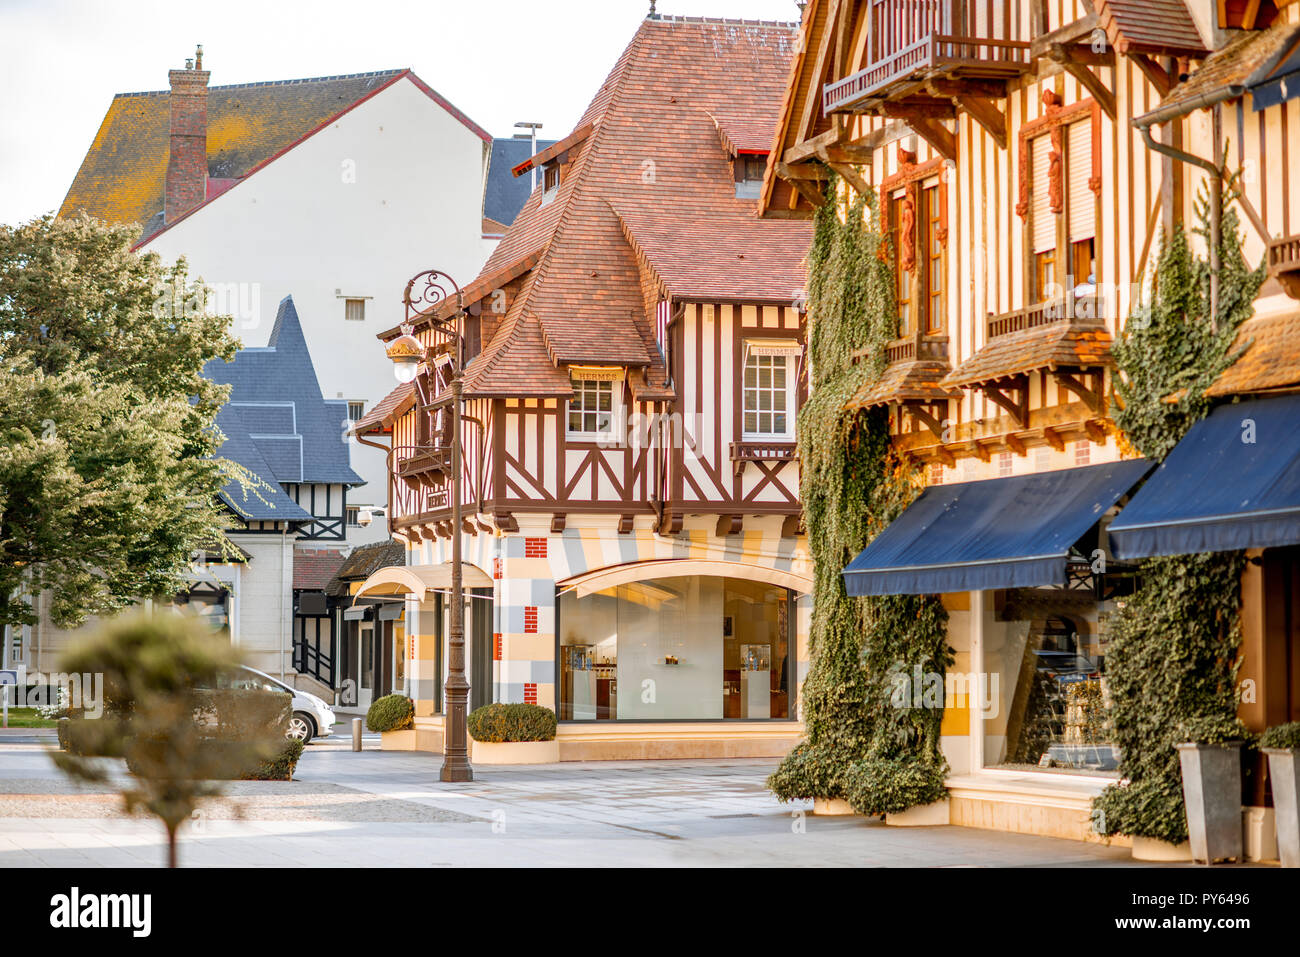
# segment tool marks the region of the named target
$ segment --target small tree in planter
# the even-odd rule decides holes
[[[1267,728],[1260,741],[1261,748],[1268,757],[1269,773],[1274,803],[1279,856],[1283,867],[1294,868],[1300,867],[1300,759],[1300,721]]]
[[[1251,733],[1236,718],[1206,717],[1186,722],[1181,729],[1184,742],[1177,745],[1181,768],[1189,839],[1194,859],[1206,863],[1243,859],[1241,747],[1251,739]]]

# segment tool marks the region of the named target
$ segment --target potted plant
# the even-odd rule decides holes
[[[366,725],[370,730],[381,734],[381,750],[414,750],[416,733],[413,729],[414,717],[414,702],[403,694],[391,694],[374,699],[367,712]]]
[[[1189,838],[1193,859],[1204,863],[1243,859],[1241,747],[1251,738],[1250,734],[1238,719],[1218,716],[1195,719],[1184,724],[1181,730],[1185,741],[1176,746],[1179,754]]]
[[[1260,746],[1268,758],[1269,776],[1273,797],[1279,855],[1283,867],[1294,868],[1300,867],[1300,762],[1296,759],[1300,751],[1300,722],[1292,722],[1268,728],[1261,737]]]
[[[533,704],[516,703],[512,704],[494,703],[479,708],[470,713],[467,724],[471,740],[471,762],[475,764],[531,764],[554,763],[559,761],[556,714],[550,709]]]

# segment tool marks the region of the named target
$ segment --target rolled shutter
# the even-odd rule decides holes
[[[1094,237],[1096,232],[1096,211],[1095,195],[1088,185],[1092,174],[1092,125],[1090,119],[1067,125],[1066,159],[1067,163],[1067,223],[1071,241],[1075,242]]]
[[[1054,249],[1056,245],[1056,216],[1052,213],[1049,200],[1049,175],[1051,140],[1049,134],[1035,137],[1030,143],[1031,151],[1031,168],[1030,219],[1032,252],[1039,253]]]

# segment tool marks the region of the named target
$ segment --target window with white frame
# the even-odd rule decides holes
[[[567,430],[570,437],[593,439],[608,438],[614,434],[621,390],[621,371],[582,372],[571,370],[570,378],[573,395],[568,404],[567,419]]]
[[[742,429],[744,439],[793,439],[795,409],[794,396],[796,355],[791,354],[790,348],[767,348],[751,345],[747,350],[742,391]]]

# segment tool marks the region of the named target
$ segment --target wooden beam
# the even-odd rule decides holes
[[[882,116],[903,119],[915,128],[914,120],[918,118],[943,120],[955,118],[955,110],[949,99],[933,97],[915,98],[894,102],[886,102],[879,105],[878,110]]]
[[[838,144],[841,133],[836,129],[831,129],[811,138],[804,140],[789,148],[782,154],[781,158],[785,163],[793,165],[815,157],[819,149]]]
[[[825,204],[826,198],[823,191],[810,180],[798,177],[793,177],[786,174],[790,169],[788,165],[779,161],[774,168],[777,175],[788,182],[798,194],[802,196],[815,207],[820,207]]]
[[[956,138],[940,121],[932,119],[914,118],[909,121],[909,125],[937,151],[945,158],[956,162],[957,158]]]
[[[1006,411],[1015,423],[1022,429],[1026,427],[1028,418],[1028,383],[1026,377],[1022,376],[1005,386],[990,384],[984,384],[980,386],[985,396]],[[1016,397],[1012,398],[1011,392],[1016,393]]]
[[[1102,411],[1101,407],[1102,399],[1099,390],[1091,388],[1073,375],[1060,370],[1053,370],[1053,374],[1059,386],[1078,396],[1095,414]]]
[[[1167,96],[1173,85],[1173,81],[1168,72],[1162,67],[1149,55],[1137,53],[1130,53],[1129,57],[1158,92],[1162,99]]]
[[[809,81],[809,86],[802,116],[798,126],[796,140],[800,142],[809,138],[817,117],[821,115],[822,93],[830,55],[831,42],[836,33],[835,24],[842,6],[841,0],[831,0],[831,6],[829,10]]]
[[[1070,45],[1090,40],[1092,33],[1100,25],[1096,13],[1091,13],[1072,22],[1061,26],[1053,30],[1044,32],[1047,22],[1045,17],[1041,28],[1035,27],[1035,35],[1030,44],[1030,55],[1034,58],[1045,55],[1053,44]]]
[[[993,137],[998,146],[1005,150],[1007,146],[1005,113],[989,100],[972,96],[959,96],[954,99],[957,104],[968,112],[971,117]]]
[[[955,79],[940,77],[927,80],[924,87],[931,96],[941,99],[950,99],[960,96],[970,96],[995,100],[1005,98],[1007,94],[1005,82],[970,78]]]
[[[1107,88],[1098,75],[1087,66],[1075,59],[1071,49],[1059,43],[1051,45],[1048,54],[1051,59],[1061,64],[1063,68],[1079,81],[1098,103],[1101,108],[1113,121],[1116,117],[1116,103],[1114,94]]]
[[[849,184],[860,196],[866,197],[872,193],[872,188],[858,173],[852,166],[845,164],[828,162],[827,165]]]
[[[942,423],[919,403],[911,402],[904,404],[902,408],[931,432],[940,443],[945,442]]]

